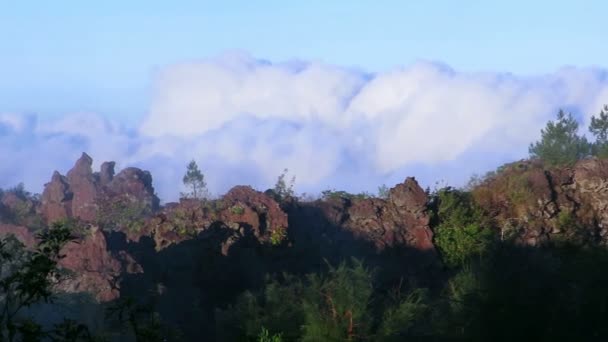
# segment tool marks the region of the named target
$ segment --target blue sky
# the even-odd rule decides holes
[[[67,1],[0,0],[0,105],[4,110],[37,112],[42,115],[57,114],[67,111],[100,111],[110,115],[144,115],[151,78],[156,68],[172,63],[211,56],[233,49],[243,50],[256,57],[277,61],[292,59],[316,60],[373,71],[380,71],[422,59],[441,61],[463,71],[501,71],[522,74],[551,72],[564,65],[605,66],[608,47],[604,42],[607,32],[605,15],[608,11],[608,3],[603,1],[314,1]]]
[[[194,157],[206,172],[211,190],[219,194],[238,182],[262,188],[270,186],[286,166],[297,175],[299,191],[316,192],[332,186],[353,191],[374,191],[380,183],[394,184],[413,174],[428,186],[441,179],[460,185],[473,173],[482,173],[497,167],[500,163],[526,157],[528,143],[537,138],[540,129],[559,107],[575,110],[583,125],[608,101],[607,1],[213,1],[0,1],[0,188],[22,181],[38,192],[54,168],[64,173],[83,150],[89,152],[97,164],[105,160],[117,160],[119,167],[134,165],[151,169],[162,198],[175,198],[185,163]]]

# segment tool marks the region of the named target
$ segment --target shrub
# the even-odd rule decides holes
[[[273,190],[273,193],[277,201],[282,201],[286,199],[294,196],[294,190],[293,190],[295,182],[296,177],[293,176],[288,186],[285,179],[288,173],[288,169],[284,169],[283,173],[279,176]]]
[[[370,340],[401,341],[403,336],[415,330],[422,317],[428,313],[430,307],[426,290],[414,289],[403,296],[396,294],[388,301],[383,300],[384,294],[378,292],[374,285],[374,272],[359,261],[354,259],[350,262],[342,262],[336,268],[329,265],[326,273],[310,274],[303,278],[283,274],[280,280],[267,278],[266,286],[258,294],[248,291],[242,294],[234,305],[224,310],[218,310],[217,319],[218,325],[217,330],[221,332],[220,340],[250,340],[278,336],[287,341],[365,341]]]
[[[306,289],[302,305],[305,315],[305,323],[303,327],[302,341],[361,340],[368,338],[371,334],[373,319],[370,310],[370,305],[373,293],[372,278],[372,272],[359,261],[353,260],[351,268],[344,262],[335,268],[330,266],[328,274],[324,275],[313,274],[308,276],[309,285]]]
[[[337,199],[358,200],[367,199],[373,197],[370,193],[363,192],[356,194],[352,194],[345,191],[339,190],[324,190],[321,194],[323,200]]]
[[[271,231],[270,239],[271,245],[276,246],[280,245],[285,240],[287,236],[286,232],[286,228],[280,227]]]
[[[235,215],[243,215],[245,211],[245,210],[242,206],[238,205],[233,205],[230,209],[231,213]]]
[[[297,340],[301,334],[300,328],[304,321],[303,313],[301,304],[303,285],[299,278],[284,274],[281,281],[268,277],[264,288],[258,293],[247,291],[238,297],[235,304],[223,310],[218,310],[217,315],[218,332],[220,332],[219,340],[260,340],[260,330],[268,332],[268,338],[281,331],[281,338],[290,341]]]
[[[389,195],[389,191],[390,189],[385,185],[387,184],[384,184],[378,187],[378,198],[385,199],[387,199]]]
[[[0,305],[3,309],[0,313],[0,340],[14,341],[17,336],[21,334],[21,339],[29,338],[34,341],[42,338],[42,328],[30,319],[18,321],[18,314],[24,309],[30,307],[36,303],[53,301],[53,287],[62,277],[58,264],[59,260],[64,257],[60,252],[64,245],[74,239],[69,228],[57,223],[50,229],[42,232],[37,235],[39,241],[34,251],[28,251],[13,235],[0,239]]]
[[[474,256],[479,256],[487,252],[491,246],[493,239],[493,233],[489,228],[489,221],[475,204],[470,193],[457,190],[450,188],[446,188],[439,191],[433,200],[436,207],[436,214],[434,218],[435,230],[435,243],[441,253],[442,258],[447,265],[453,267],[461,265]]]
[[[131,231],[138,231],[143,227],[145,217],[150,214],[151,210],[143,203],[136,201],[132,201],[127,198],[123,198],[116,200],[111,200],[103,201],[101,204],[97,214],[97,223],[102,229],[109,230],[120,229],[125,228]]]
[[[422,289],[415,289],[404,298],[395,298],[395,305],[387,309],[384,314],[378,332],[378,337],[382,340],[391,340],[396,337],[405,335],[415,324],[418,320],[430,310],[427,291]]]
[[[273,335],[270,335],[270,333],[267,329],[263,328],[258,337],[258,342],[282,342],[282,335],[283,334],[279,333]]]

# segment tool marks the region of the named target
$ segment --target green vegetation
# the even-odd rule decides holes
[[[295,182],[296,177],[294,175],[288,185],[285,179],[287,177],[288,169],[286,168],[283,172],[278,178],[276,183],[272,191],[276,200],[280,202],[285,200],[294,196],[294,190],[293,190]]]
[[[52,228],[38,234],[39,243],[33,251],[27,250],[24,245],[11,235],[0,240],[0,262],[2,266],[0,276],[0,324],[0,340],[10,342],[27,338],[31,340],[38,340],[47,334],[58,334],[71,330],[75,326],[67,322],[63,325],[55,327],[54,331],[44,332],[41,326],[26,317],[20,316],[21,311],[39,302],[47,302],[53,300],[53,286],[61,279],[62,275],[57,266],[59,261],[63,256],[60,251],[64,245],[73,239],[70,230],[60,224],[55,224]]]
[[[197,163],[193,160],[187,165],[187,169],[185,174],[183,177],[183,183],[190,191],[186,193],[182,193],[181,196],[184,198],[188,198],[200,200],[207,199],[209,196],[209,194],[203,173],[199,169]]]
[[[441,253],[443,259],[446,264],[453,267],[460,266],[474,257],[478,257],[488,252],[493,240],[493,233],[489,228],[489,223],[475,203],[470,193],[450,188],[445,188],[437,192],[433,197],[433,204],[435,208],[435,243]]]
[[[558,112],[556,121],[549,120],[545,128],[541,130],[541,140],[529,145],[530,158],[538,158],[544,161],[548,166],[560,166],[571,165],[577,161],[587,156],[592,155],[601,158],[608,158],[608,105],[605,105],[598,115],[592,117],[588,130],[595,137],[595,141],[591,143],[583,136],[578,135],[578,131],[579,125],[571,113],[567,113],[562,110]]]
[[[407,336],[429,311],[426,291],[415,289],[403,296],[397,295],[386,301],[381,294],[377,292],[374,283],[374,272],[359,261],[353,260],[348,263],[344,262],[336,267],[329,266],[325,274],[310,274],[302,278],[284,274],[281,280],[269,279],[263,290],[258,293],[248,291],[241,295],[234,306],[220,312],[218,330],[230,334],[220,338],[224,340],[244,340],[257,338],[260,329],[267,330],[267,335],[278,334],[286,341],[399,341],[401,336]]]
[[[557,120],[548,122],[546,128],[541,130],[541,140],[530,145],[529,150],[531,158],[540,158],[548,165],[552,166],[569,165],[590,154],[590,145],[584,137],[577,135],[578,127],[578,123],[571,114],[560,110],[557,116]]]
[[[184,237],[190,234],[190,232],[194,232],[194,230],[191,226],[191,222],[190,218],[188,214],[184,209],[179,208],[170,212],[169,220],[173,225],[173,229],[179,236]]]
[[[285,228],[283,227],[279,227],[271,231],[270,240],[271,245],[276,246],[277,246],[283,243],[287,237],[287,233]]]
[[[129,336],[136,342],[154,342],[177,341],[183,340],[179,332],[164,325],[161,321],[158,313],[154,311],[153,305],[149,304],[142,304],[137,302],[132,298],[129,297],[120,299],[107,308],[107,314],[108,318],[115,320],[119,327],[126,328],[126,332],[123,330],[122,336]]]
[[[267,329],[263,328],[262,327],[262,331],[261,331],[259,336],[258,337],[258,342],[282,342],[282,335],[281,333],[273,334],[275,335],[270,335],[270,333]]]
[[[321,193],[323,200],[338,199],[359,200],[366,199],[374,197],[368,193],[364,192],[356,194],[352,194],[345,191],[329,190],[325,190]]]
[[[128,198],[120,198],[110,201],[103,201],[100,205],[97,215],[97,223],[102,229],[107,230],[125,229],[135,232],[140,231],[144,224],[144,220],[150,213],[150,208],[138,201],[132,201]]]
[[[19,183],[17,186],[4,190],[0,189],[0,200],[6,195],[13,194],[16,201],[11,201],[12,203],[9,208],[0,203],[0,217],[2,217],[5,222],[27,227],[33,231],[38,231],[45,227],[43,219],[40,214],[36,212],[36,205],[40,199],[40,194],[33,194],[27,191],[23,183]]]
[[[231,213],[235,215],[243,215],[245,211],[245,209],[240,205],[233,205],[230,209]]]
[[[593,116],[590,123],[589,130],[594,136],[596,140],[592,147],[593,154],[601,158],[608,158],[608,105],[605,105],[598,115],[597,117]]]
[[[390,189],[385,185],[387,184],[384,184],[378,187],[378,198],[385,199],[387,199],[389,195],[389,191]]]

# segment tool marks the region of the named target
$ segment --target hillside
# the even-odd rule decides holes
[[[92,172],[92,158],[84,154],[65,176],[55,171],[39,197],[18,188],[3,192],[0,199],[0,234],[13,234],[30,248],[36,244],[36,234],[56,222],[71,227],[78,240],[65,244],[59,266],[72,275],[53,288],[63,298],[87,297],[85,305],[63,300],[52,316],[44,304],[28,312],[50,323],[65,315],[86,324],[93,333],[115,340],[132,338],[155,340],[99,321],[107,307],[128,299],[144,308],[135,316],[167,339],[168,329],[182,334],[175,340],[258,340],[265,328],[287,340],[322,340],[332,335],[338,340],[402,340],[406,337],[473,339],[545,339],[566,336],[608,337],[607,319],[608,297],[603,291],[608,280],[601,267],[608,262],[608,160],[587,157],[570,167],[550,167],[537,160],[509,163],[463,190],[448,188],[425,192],[412,177],[389,189],[386,198],[366,198],[338,192],[310,202],[291,197],[279,200],[270,191],[264,192],[238,185],[216,200],[185,199],[160,206],[150,172],[130,167],[115,173],[113,161],[103,163],[99,172]]]

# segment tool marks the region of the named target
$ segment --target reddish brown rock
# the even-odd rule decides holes
[[[41,213],[47,222],[52,222],[66,218],[71,216],[71,208],[72,194],[69,190],[69,186],[66,177],[62,176],[59,172],[55,171],[50,182],[45,185],[41,201]]]
[[[108,250],[105,235],[98,229],[93,227],[84,236],[73,242],[68,243],[60,253],[66,256],[59,261],[59,266],[71,271],[73,275],[61,281],[56,289],[73,293],[82,292],[87,292],[91,294],[100,302],[110,301],[119,297],[121,274],[126,273],[141,273],[142,269],[127,252],[123,251],[114,257]],[[4,224],[0,224],[0,237],[11,234],[31,249],[37,243],[36,236],[25,227]]]
[[[426,194],[414,178],[407,178],[404,183],[398,184],[390,190],[387,200],[373,199],[354,200],[351,206],[347,207],[344,214],[346,219],[342,223],[336,222],[358,237],[370,241],[380,250],[390,247],[409,247],[423,251],[435,251],[432,241],[433,235],[429,225],[429,217],[426,211],[428,198]],[[330,214],[329,217],[336,216],[336,214]]]
[[[213,201],[202,201],[191,199],[183,199],[178,203],[167,204],[163,211],[147,222],[146,226],[141,230],[140,235],[153,235],[157,250],[160,250],[183,241],[194,238],[200,233],[208,229],[215,224],[219,224],[226,229],[236,232],[235,238],[239,236],[245,236],[245,230],[263,244],[269,242],[273,233],[277,231],[285,232],[288,226],[287,214],[283,211],[275,200],[268,196],[247,186],[236,186],[219,200]],[[139,236],[128,236],[132,240],[138,241]],[[223,248],[227,251],[230,243]]]
[[[126,168],[114,176],[114,162],[104,162],[99,173],[92,173],[92,159],[84,152],[65,177],[57,172],[54,173],[51,181],[45,185],[39,210],[48,223],[66,218],[76,218],[85,222],[94,223],[101,219],[100,215],[112,211],[116,211],[116,207],[126,207],[128,211],[136,206],[142,214],[152,212],[158,208],[158,199],[155,194],[150,173],[136,168]]]
[[[65,254],[65,258],[61,259],[59,265],[68,269],[74,271],[75,276],[69,278],[60,284],[60,289],[69,292],[87,292],[93,294],[98,301],[110,301],[119,297],[119,288],[118,281],[120,277],[122,269],[121,263],[107,251],[106,239],[100,230],[93,229],[90,234],[82,240],[68,243],[61,252]]]
[[[99,176],[99,182],[101,186],[105,186],[106,185],[113,180],[113,179],[115,172],[114,167],[115,169],[115,162],[104,162],[101,166]]]
[[[473,190],[476,201],[492,217],[501,237],[510,236],[520,243],[530,245],[541,245],[555,241],[569,240],[592,245],[599,244],[608,245],[608,161],[590,158],[577,162],[573,167],[547,168],[539,161],[522,161],[501,166],[501,172],[488,178]]]
[[[4,237],[8,235],[13,235],[27,247],[31,247],[35,245],[36,241],[34,234],[29,231],[26,227],[18,226],[10,224],[0,224],[0,237]]]
[[[74,166],[67,174],[67,179],[70,189],[73,194],[72,205],[72,216],[88,222],[93,222],[96,218],[97,209],[98,189],[97,183],[92,171],[92,158],[85,153],[83,153]]]
[[[144,206],[148,207],[152,210],[156,210],[158,206],[158,199],[154,193],[154,189],[152,185],[152,177],[150,173],[137,168],[131,167],[124,169],[115,176],[107,177],[110,181],[104,185],[102,189],[105,196],[110,198],[124,196],[128,197],[131,201],[135,201],[142,204]],[[104,175],[103,171],[100,175]]]
[[[248,225],[252,229],[255,236],[260,239],[266,241],[270,239],[271,234],[275,231],[288,229],[288,221],[287,214],[283,211],[275,200],[268,196],[248,186],[235,186],[222,198],[227,207],[221,211],[220,219],[224,222],[235,222]]]

